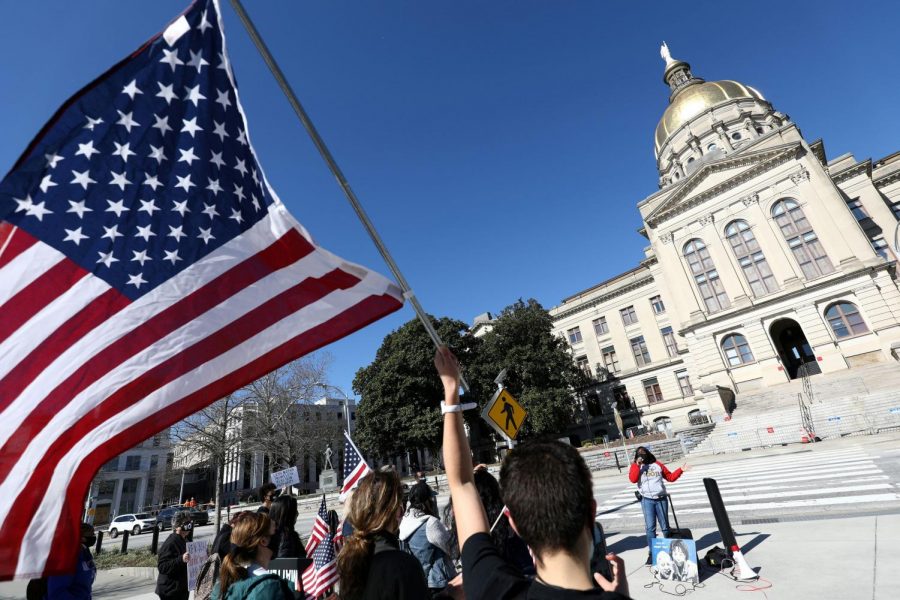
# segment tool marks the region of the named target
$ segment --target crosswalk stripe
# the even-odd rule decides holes
[[[768,502],[726,506],[729,512],[777,510],[796,508],[805,508],[825,506],[848,505],[852,504],[894,502],[900,500],[900,494],[896,493],[878,494],[804,499],[782,502]],[[642,517],[641,513],[628,514],[618,513],[611,513],[600,516],[604,520],[613,520],[637,517]],[[711,514],[712,510],[708,507],[695,509],[678,510],[678,515],[687,514]]]
[[[790,470],[805,466],[816,467],[821,467],[835,465],[850,464],[864,462],[873,462],[873,458],[866,456],[852,457],[842,458],[838,460],[825,458],[820,460],[810,461],[795,461],[755,466],[751,468],[714,469],[705,469],[704,472],[712,474],[733,474],[737,475],[776,471]]]
[[[681,498],[700,497],[707,498],[706,488],[696,487],[690,488],[679,488],[675,497],[680,502]],[[782,485],[755,486],[749,490],[757,493],[765,491],[780,491],[796,489],[806,489],[803,485],[789,485]],[[889,479],[888,475],[874,475],[874,476],[852,479],[843,481],[844,484],[871,484]],[[615,495],[604,501],[604,505],[609,504],[616,504],[618,500],[623,500],[634,499],[633,491],[628,492]],[[730,492],[735,492],[748,490],[746,486],[721,486],[720,484],[719,489],[723,494]],[[829,492],[834,491],[829,489]]]
[[[810,482],[860,476],[868,476],[879,475],[883,473],[880,469],[873,467],[868,469],[854,469],[810,474],[793,477],[774,478],[761,476],[752,478],[746,478],[734,481],[716,481],[720,488],[725,487],[731,489],[736,485],[747,488],[756,483],[789,483]],[[666,488],[677,495],[684,491],[696,489],[705,489],[702,481],[692,480],[680,481],[669,485]],[[615,494],[612,499],[632,497],[637,487],[630,483],[626,488]]]

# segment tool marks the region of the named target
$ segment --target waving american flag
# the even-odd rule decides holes
[[[38,135],[0,185],[0,579],[25,578],[65,572],[74,564],[78,524],[88,485],[101,464],[161,430],[267,372],[370,323],[402,306],[400,290],[385,278],[345,261],[317,246],[301,225],[289,214],[268,183],[254,153],[226,51],[217,0],[199,0],[162,32],[67,101]]]
[[[371,472],[371,468],[368,465],[350,437],[348,431],[344,432],[345,440],[343,462],[343,481],[341,490],[339,496],[340,501],[343,502],[347,496],[358,484],[360,480]]]
[[[310,536],[305,547],[306,556],[312,555],[318,545],[324,538],[329,531],[329,526],[327,520],[327,507],[324,494],[320,506],[311,530]]]
[[[335,551],[331,535],[327,534],[318,546],[312,556],[313,562],[304,572],[302,578],[303,590],[307,599],[316,598],[323,594],[339,580],[337,568]]]

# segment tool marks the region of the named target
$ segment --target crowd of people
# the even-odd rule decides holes
[[[342,540],[335,559],[338,581],[326,595],[329,600],[410,600],[438,598],[477,600],[599,598],[611,600],[628,598],[629,591],[622,558],[606,552],[602,532],[595,522],[596,507],[590,470],[577,450],[557,440],[532,440],[507,452],[497,480],[484,465],[473,465],[460,407],[458,359],[446,348],[438,349],[434,362],[443,385],[443,459],[451,499],[440,515],[435,492],[421,475],[407,492],[394,468],[379,469],[362,478],[344,506],[346,518],[340,524],[332,510],[327,519],[331,533]],[[261,506],[255,511],[238,511],[221,529],[212,544],[212,550],[198,577],[194,597],[198,600],[275,600],[300,598],[293,584],[268,571],[273,558],[306,558],[303,540],[297,532],[298,504],[293,496],[281,495],[272,483],[260,488]],[[677,481],[684,469],[671,472],[645,447],[639,447],[628,475],[636,487],[645,516],[648,548],[660,523],[664,537],[668,532],[666,481]],[[188,600],[187,566],[190,559],[186,544],[193,528],[189,510],[175,514],[172,532],[159,549],[156,594],[163,600]],[[78,572],[66,578],[49,578],[44,598],[89,598],[95,571],[89,549],[94,541],[92,527],[83,527]],[[62,587],[83,592],[54,595]],[[685,561],[670,560],[673,573]]]

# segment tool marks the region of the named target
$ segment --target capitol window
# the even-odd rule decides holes
[[[751,288],[753,294],[758,297],[778,290],[774,276],[768,265],[767,261],[748,223],[743,220],[735,220],[726,227],[725,234],[735,256],[747,281]]]
[[[779,201],[772,207],[772,214],[791,250],[805,277],[811,279],[833,272],[834,268],[798,202],[790,197]]]
[[[718,149],[718,147],[716,143],[710,143],[707,147],[707,152],[712,152]]]
[[[707,311],[711,313],[717,312],[730,306],[728,298],[708,250],[703,241],[699,239],[692,239],[683,247],[683,254],[687,261],[696,285],[701,294]]]
[[[869,330],[862,318],[857,308],[854,304],[847,302],[840,302],[830,306],[825,312],[826,317],[832,330],[838,339],[869,332]]]
[[[724,338],[721,345],[729,366],[734,367],[753,362],[754,358],[746,338],[740,334],[731,334]]]
[[[734,132],[733,134],[732,132],[731,138],[734,140],[738,140],[742,139],[742,134],[739,132]]]

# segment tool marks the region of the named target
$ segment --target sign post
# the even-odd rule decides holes
[[[505,388],[500,387],[491,399],[485,406],[482,412],[482,418],[496,431],[507,440],[510,449],[513,445],[513,442],[521,428],[527,415],[527,411],[518,402]]]

